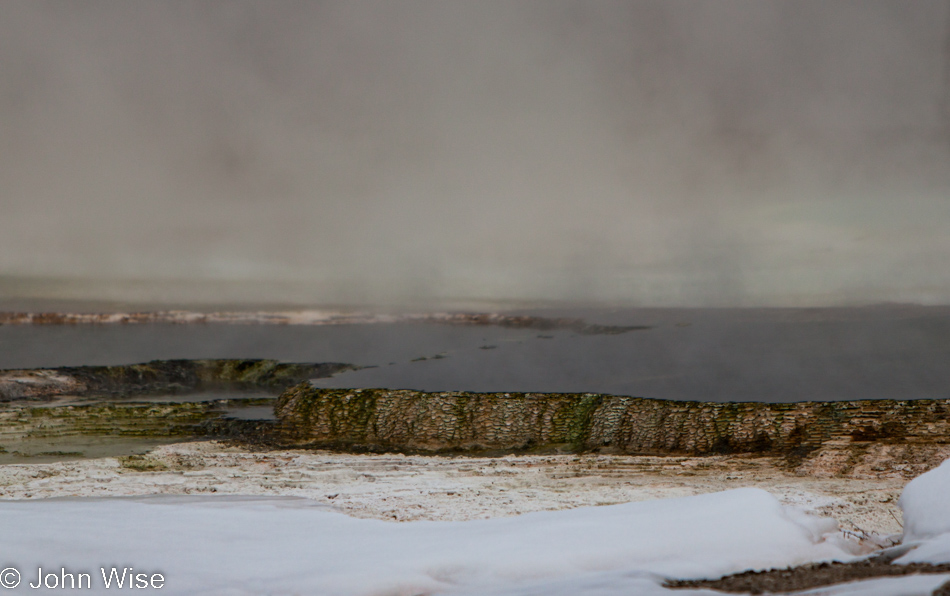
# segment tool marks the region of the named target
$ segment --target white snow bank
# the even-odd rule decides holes
[[[950,532],[950,460],[946,460],[938,467],[912,480],[905,488],[898,503],[903,510],[904,530],[904,543],[930,538]]]
[[[931,539],[927,540],[903,556],[896,560],[897,564],[912,563],[931,563],[935,564],[950,563],[950,533],[946,533]]]
[[[739,490],[674,499],[529,514],[518,517],[462,522],[423,522],[395,523],[352,518],[297,499],[171,498],[131,499],[64,499],[0,502],[0,549],[5,565],[19,568],[23,579],[18,591],[29,591],[40,566],[47,572],[93,573],[92,592],[105,591],[99,569],[133,567],[136,573],[163,573],[165,594],[258,594],[291,593],[390,596],[417,594],[575,594],[583,584],[585,594],[663,593],[658,577],[714,577],[748,569],[783,567],[808,561],[850,558],[846,543],[834,538],[835,521],[802,514],[781,504],[769,493],[756,489]]]
[[[950,575],[944,574],[934,574],[932,575],[914,575],[895,577],[878,578],[825,587],[793,593],[798,596],[931,596],[935,589],[941,586],[950,579]],[[662,596],[680,596],[670,591]],[[721,596],[721,592],[708,594]]]
[[[904,527],[904,544],[923,542],[905,555],[896,560],[896,563],[950,563],[950,459],[936,468],[912,480],[905,488],[899,501],[903,511]]]

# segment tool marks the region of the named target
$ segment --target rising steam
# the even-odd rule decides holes
[[[753,0],[574,1],[166,2],[8,0],[0,17],[0,274],[12,278],[233,282],[278,289],[293,284],[313,301],[399,302],[453,297],[606,300],[637,304],[724,305],[861,303],[885,300],[950,301],[950,90],[950,4],[944,0],[893,1]]]

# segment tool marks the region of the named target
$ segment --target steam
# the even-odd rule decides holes
[[[44,278],[161,284],[220,283],[272,288],[275,299],[289,286],[312,302],[405,302],[454,298],[524,298],[677,305],[840,304],[882,301],[950,301],[950,237],[946,233],[950,209],[950,4],[944,0],[892,1],[753,0],[605,2],[272,2],[130,3],[116,0],[76,3],[10,0],[4,4],[0,28],[0,272],[9,279]]]

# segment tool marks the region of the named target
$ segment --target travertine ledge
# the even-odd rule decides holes
[[[283,392],[275,407],[281,440],[285,445],[380,450],[435,451],[595,451],[630,454],[678,454],[755,453],[803,457],[820,448],[845,448],[873,444],[950,444],[950,400],[804,402],[783,404],[685,402],[594,394],[428,392],[376,389],[318,389],[306,382]]]

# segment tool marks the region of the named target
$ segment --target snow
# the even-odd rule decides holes
[[[799,592],[795,592],[796,596],[931,596],[935,589],[941,586],[950,579],[950,574],[923,574],[906,576],[871,579]],[[676,596],[675,594],[667,593],[662,596]],[[721,596],[723,593],[714,593]]]
[[[932,563],[936,564],[945,563],[950,563],[950,533],[946,533],[925,541],[907,554],[896,560],[897,563]]]
[[[300,498],[164,497],[112,499],[55,499],[0,502],[0,521],[10,565],[22,570],[21,592],[36,581],[37,569],[93,572],[97,579],[100,567],[132,567],[138,572],[161,572],[166,580],[164,594],[263,594],[304,592],[329,595],[476,594],[575,594],[580,586],[585,594],[662,593],[661,577],[713,577],[744,570],[793,565],[808,561],[852,558],[848,543],[838,537],[835,521],[808,515],[780,504],[770,493],[757,489],[740,489],[698,496],[462,522],[388,522],[352,518]],[[91,587],[105,592],[100,578]]]
[[[899,502],[903,510],[904,524],[904,542],[914,541],[933,537],[950,532],[950,459],[936,468],[912,480],[905,488]]]
[[[922,541],[920,545],[896,561],[898,563],[950,563],[950,459],[936,468],[912,480],[905,488],[900,500],[904,519],[904,544]]]
[[[924,542],[897,560],[896,563],[950,563],[950,459],[936,468],[912,480],[905,488],[899,502],[903,510],[904,526],[904,543]]]
[[[0,567],[17,567],[23,580],[13,593],[31,590],[38,573],[89,573],[92,581],[87,593],[107,593],[99,569],[133,568],[136,573],[163,574],[165,594],[303,594],[361,596],[445,595],[450,596],[614,596],[634,594],[649,596],[713,596],[710,590],[668,590],[662,585],[665,578],[711,578],[752,569],[780,568],[819,560],[853,560],[864,547],[843,537],[834,519],[813,515],[762,489],[743,488],[690,496],[481,519],[439,514],[426,521],[395,522],[355,517],[315,498],[236,495],[160,495],[114,498],[54,498],[0,501]],[[950,562],[950,462],[908,483],[900,502],[905,518],[905,545],[912,548],[896,562]],[[927,595],[950,579],[950,574],[871,579],[801,592],[814,596],[868,595],[872,596]],[[168,474],[114,472],[114,460],[99,474],[89,474],[86,481],[127,491],[120,478],[159,479]],[[47,481],[40,466],[4,466],[8,471],[21,470],[34,484]],[[371,484],[379,494],[393,494],[382,476]],[[410,458],[385,459],[385,466],[405,465]],[[296,461],[287,454],[277,454],[284,467]],[[268,465],[258,471],[267,477],[277,472]],[[243,475],[249,470],[231,466],[223,469]],[[341,469],[331,466],[327,473],[339,474]],[[470,507],[470,501],[459,501],[457,507]],[[417,462],[436,466],[436,459]]]

